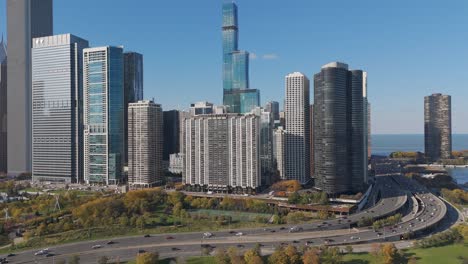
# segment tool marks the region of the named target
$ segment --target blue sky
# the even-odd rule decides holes
[[[468,133],[468,2],[464,0],[441,1],[437,0],[400,0],[386,1],[364,0],[349,1],[345,0],[326,1],[306,0],[239,0],[240,48],[255,54],[257,58],[251,61],[251,87],[261,90],[262,103],[271,100],[284,101],[284,77],[288,72],[301,71],[311,78],[323,64],[336,60],[348,63],[351,67],[369,71],[369,97],[373,106],[372,125],[373,133],[423,133],[423,96],[438,92],[452,95],[453,107],[453,133]],[[55,0],[54,11],[55,33],[72,33],[89,40],[93,46],[106,45],[124,45],[126,49],[143,53],[145,61],[145,98],[153,98],[167,109],[187,107],[189,103],[202,100],[222,103],[221,60],[221,0],[181,0],[177,1],[161,0]],[[5,0],[2,0],[0,17],[5,18]],[[4,31],[4,19],[1,19],[0,30]]]

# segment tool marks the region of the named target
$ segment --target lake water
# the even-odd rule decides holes
[[[412,135],[372,135],[372,154],[377,155],[384,155],[386,156],[393,152],[398,151],[417,151],[424,152],[424,134],[414,134]],[[452,136],[452,149],[455,151],[464,150],[468,150],[468,134],[456,134]],[[468,182],[468,169],[464,168],[458,168],[456,169],[448,170],[450,175],[456,179],[459,184],[463,184]]]

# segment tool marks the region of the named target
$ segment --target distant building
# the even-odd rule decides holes
[[[7,173],[7,51],[6,46],[3,40],[3,35],[0,44],[0,173]]]
[[[32,39],[40,37],[53,35],[53,0],[6,0],[7,13],[8,53],[8,63],[7,72],[8,78],[7,107],[8,153],[7,158],[9,174],[17,175],[26,172],[32,172],[32,82],[31,61]]]
[[[124,101],[125,105],[124,112],[124,124],[127,124],[128,124],[128,107],[129,103],[139,102],[137,101],[143,100],[143,55],[135,52],[125,52],[124,55]],[[125,157],[125,164],[129,163],[128,162],[128,129],[127,125],[125,125],[125,149],[124,153]]]
[[[279,121],[280,119],[280,114],[279,103],[275,101],[271,101],[266,103],[265,108],[266,111],[272,113],[272,117],[274,121]]]
[[[310,141],[309,155],[310,159],[310,175],[313,179],[314,178],[315,172],[315,167],[314,162],[315,164],[314,153],[314,131],[313,127],[314,121],[313,123],[314,110],[314,106],[312,105],[310,105],[310,119],[309,123]]]
[[[163,145],[163,114],[161,106],[151,101],[140,101],[136,103],[130,103],[128,111],[129,149],[128,181],[130,186],[135,187],[148,187],[160,185],[163,179],[162,159]]]
[[[212,103],[206,102],[198,102],[190,105],[190,114],[194,116],[197,115],[202,115],[213,114],[214,112],[213,107],[214,109],[214,105]]]
[[[124,158],[124,108],[124,68],[123,49],[119,47],[104,46],[106,47],[88,48],[84,50],[84,149],[84,179],[86,183],[117,184],[122,181],[122,173]]]
[[[180,153],[180,111],[176,110],[172,110],[163,112],[164,120],[164,141],[163,160],[168,161],[170,160],[170,154]]]
[[[451,105],[451,95],[434,94],[433,95],[425,97],[424,103],[425,123],[425,154],[428,161],[433,162],[443,159],[450,159],[452,156],[452,128]]]
[[[362,191],[367,180],[367,137],[368,133],[367,126],[367,87],[366,82],[367,74],[360,70],[349,71],[347,64],[334,62],[323,66],[320,73],[314,76],[315,87],[314,92],[314,157],[316,186],[329,194],[335,195],[343,193],[354,193]]]
[[[88,48],[88,41],[70,34],[64,34],[33,39],[32,58],[32,175],[33,181],[45,181],[71,183],[82,182],[83,151],[83,81],[83,49]]]
[[[261,183],[263,186],[272,185],[272,178],[275,173],[274,161],[273,150],[273,135],[274,123],[272,114],[264,109],[259,107],[252,110],[252,114],[258,116],[260,120],[260,139],[259,150],[260,154],[261,174]]]
[[[202,115],[189,117],[183,120],[184,126],[184,141],[182,153],[184,160],[183,182],[188,186],[200,190],[225,191],[246,191],[253,190],[259,187],[261,183],[260,174],[260,157],[259,153],[260,127],[259,117],[252,115],[224,114],[219,115],[214,114],[212,115]]]
[[[285,174],[285,150],[286,152],[285,143],[286,131],[282,128],[284,127],[280,127],[274,130],[274,155],[276,166],[278,173],[279,177],[283,180],[285,180],[286,179]]]
[[[222,10],[223,21],[222,25],[223,47],[223,103],[226,107],[228,113],[248,113],[260,104],[260,94],[258,90],[249,88],[249,53],[246,51],[242,51],[238,50],[238,6],[233,2],[231,3],[224,3]]]
[[[286,87],[286,102],[285,109],[286,129],[285,178],[289,180],[296,180],[303,184],[308,182],[311,179],[310,174],[310,124],[310,109],[309,111],[310,104],[309,100],[310,92],[310,88],[309,79],[302,73],[297,72],[287,75],[285,79]]]
[[[184,162],[183,155],[179,153],[174,153],[176,154],[170,154],[169,165],[169,172],[176,174],[182,174],[184,166]]]
[[[279,125],[280,126],[284,128],[282,129],[286,129],[286,120],[285,116],[286,116],[284,111],[280,111],[279,116],[280,116]]]
[[[368,139],[368,143],[367,147],[368,151],[368,158],[370,161],[372,154],[372,146],[371,123],[371,104],[369,103],[367,103],[367,125]]]

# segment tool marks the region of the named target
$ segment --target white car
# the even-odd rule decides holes
[[[235,234],[237,235],[235,236],[241,236],[245,235],[241,232],[239,232]]]
[[[102,247],[101,245],[94,245],[93,244],[92,249],[98,249]]]
[[[213,235],[214,234],[207,232],[203,234],[204,239],[205,238],[209,238],[213,236]]]

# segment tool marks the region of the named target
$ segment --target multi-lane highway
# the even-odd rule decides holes
[[[149,251],[158,251],[162,257],[171,257],[195,255],[200,254],[202,248],[226,248],[232,246],[242,249],[254,246],[259,242],[264,250],[271,250],[283,244],[308,245],[336,245],[369,243],[379,241],[392,241],[399,240],[404,235],[410,233],[418,234],[439,224],[444,218],[447,212],[447,205],[437,197],[415,182],[402,176],[395,175],[378,177],[371,196],[378,200],[374,205],[361,212],[342,218],[295,226],[294,232],[290,232],[293,226],[289,226],[213,232],[211,237],[204,237],[202,232],[174,234],[128,237],[113,239],[111,244],[109,240],[68,244],[50,248],[50,256],[35,256],[33,250],[22,252],[13,257],[9,258],[10,263],[52,263],[60,259],[66,259],[75,254],[79,255],[82,263],[95,263],[97,258],[101,256],[107,256],[124,261],[134,259],[138,252]],[[376,219],[391,215],[399,211],[404,214],[403,220],[396,225],[376,230],[369,228],[350,228],[364,217],[372,217]]]

